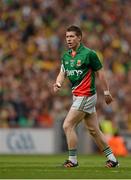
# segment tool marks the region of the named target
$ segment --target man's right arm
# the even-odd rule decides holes
[[[53,86],[54,91],[55,93],[59,91],[62,86],[63,83],[66,75],[64,71],[60,71],[56,79],[56,81]]]

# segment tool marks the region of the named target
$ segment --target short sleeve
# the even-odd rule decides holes
[[[95,51],[92,50],[90,53],[90,65],[93,71],[97,71],[102,68],[102,64]]]
[[[62,55],[61,58],[61,66],[60,70],[61,72],[65,72],[64,63],[64,55]]]
[[[61,72],[65,72],[65,69],[63,64],[61,64],[61,69],[60,70]]]

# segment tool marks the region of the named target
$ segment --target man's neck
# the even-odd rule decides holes
[[[71,49],[73,53],[73,51],[75,51],[75,53],[78,48],[79,48],[80,44],[80,42],[77,46]]]

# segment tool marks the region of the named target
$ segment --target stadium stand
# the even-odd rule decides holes
[[[71,102],[71,95],[69,92],[70,85],[65,83],[63,89],[58,96],[54,95],[51,88],[59,70],[60,59],[65,47],[64,39],[66,27],[72,24],[80,25],[84,33],[83,38],[84,43],[90,48],[95,49],[103,62],[111,89],[111,91],[115,99],[111,106],[104,105],[103,95],[99,83],[97,85],[98,93],[100,94],[97,105],[99,120],[108,119],[117,129],[131,132],[131,67],[131,56],[130,52],[131,36],[131,25],[130,27],[131,17],[130,10],[131,4],[131,0],[108,0],[104,1],[98,0],[81,0],[77,1],[71,0],[21,0],[2,0],[0,4],[0,128],[11,128],[16,127],[20,128],[25,127],[30,127],[34,128],[43,127],[47,128],[52,127],[55,120],[62,118],[67,111]]]

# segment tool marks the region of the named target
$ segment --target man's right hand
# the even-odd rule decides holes
[[[57,83],[53,84],[53,89],[55,93],[59,91],[61,87],[61,85],[58,81]]]

